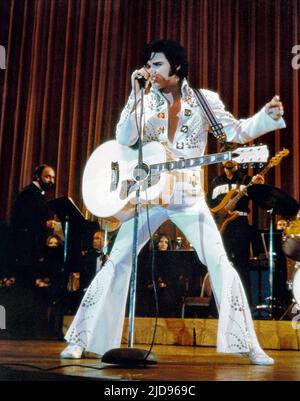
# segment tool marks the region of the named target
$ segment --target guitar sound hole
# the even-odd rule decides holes
[[[144,163],[143,163],[141,168],[138,167],[140,166],[136,166],[133,171],[133,176],[136,181],[142,181],[146,179],[149,174],[149,172],[150,170],[148,165]]]

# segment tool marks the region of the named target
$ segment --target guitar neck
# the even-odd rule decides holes
[[[201,156],[202,157],[175,160],[151,165],[150,168],[152,174],[157,174],[166,171],[170,171],[190,168],[209,165],[231,160],[232,156],[232,151],[227,152],[214,154]]]
[[[243,189],[242,191],[238,192],[236,196],[229,201],[225,208],[228,211],[232,211],[235,207],[236,205],[242,197],[246,195],[246,191],[248,187],[249,187],[254,184],[253,183],[251,180]],[[265,175],[270,169],[272,166],[268,164],[264,168],[259,174],[261,175]]]
[[[264,175],[270,170],[272,166],[271,164],[267,164],[261,172],[259,172],[259,175]]]
[[[252,183],[250,182],[242,191],[238,192],[236,196],[228,202],[226,206],[225,207],[226,211],[232,211],[235,207],[236,205],[243,196],[245,196],[246,192],[246,190]]]

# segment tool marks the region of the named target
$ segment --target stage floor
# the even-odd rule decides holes
[[[275,365],[266,367],[250,365],[247,358],[216,353],[215,348],[211,347],[164,345],[154,345],[153,350],[159,363],[143,368],[137,368],[131,369],[102,363],[100,359],[92,358],[77,360],[61,360],[59,354],[66,344],[62,341],[36,341],[0,340],[0,381],[15,380],[19,381],[38,380],[47,380],[64,381],[77,380],[124,381],[132,380],[141,381],[269,381],[300,381],[300,351],[277,350],[267,351],[275,360]],[[148,349],[149,345],[137,345],[136,348]],[[34,366],[42,370],[25,366],[20,366],[16,364],[26,364]],[[44,369],[59,368],[49,371]]]

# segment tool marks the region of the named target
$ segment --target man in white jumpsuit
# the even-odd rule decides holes
[[[138,141],[138,131],[136,125],[141,109],[141,91],[137,78],[143,77],[146,84],[144,100],[144,125],[143,142],[158,141],[166,143],[169,150],[176,158],[180,157],[189,158],[202,156],[205,150],[209,125],[197,102],[193,91],[186,80],[187,72],[187,62],[184,50],[177,42],[160,40],[146,45],[143,51],[144,68],[134,71],[131,78],[133,90],[119,120],[116,132],[117,141],[123,145],[132,146]],[[219,232],[211,215],[198,181],[198,190],[189,191],[187,183],[195,172],[189,169],[178,175],[174,192],[170,202],[167,206],[156,205],[149,208],[151,232],[155,232],[163,222],[169,219],[182,231],[197,253],[200,260],[208,269],[219,314],[217,341],[217,351],[227,353],[247,354],[252,364],[271,365],[275,362],[263,351],[258,342],[247,300],[239,276],[227,258]],[[69,344],[61,354],[62,358],[81,358],[84,350],[102,355],[110,349],[120,347],[132,264],[133,217],[123,222],[110,255],[110,259],[96,276],[90,286],[65,337]],[[270,131],[285,127],[282,104],[277,96],[252,117],[244,120],[237,120],[226,111],[217,93],[205,90],[203,92],[217,119],[223,125],[228,142],[246,143]],[[138,241],[140,250],[149,239],[146,215],[146,209],[142,207],[139,220]]]

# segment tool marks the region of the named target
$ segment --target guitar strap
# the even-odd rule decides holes
[[[212,132],[215,137],[223,146],[226,145],[226,133],[225,133],[223,125],[217,121],[216,117],[210,106],[207,101],[202,91],[198,89],[193,89],[196,99],[199,105],[210,124]]]

